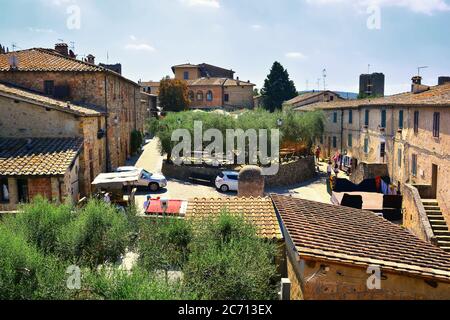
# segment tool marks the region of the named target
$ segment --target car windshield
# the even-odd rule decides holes
[[[154,174],[147,172],[149,171],[144,170],[143,171],[142,173],[145,178],[150,179],[153,175]]]

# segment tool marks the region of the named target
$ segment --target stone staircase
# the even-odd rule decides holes
[[[436,238],[438,246],[445,251],[450,253],[450,232],[437,200],[433,200],[423,199],[422,202],[425,209],[426,213],[434,234]]]

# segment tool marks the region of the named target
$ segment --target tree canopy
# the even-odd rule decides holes
[[[297,96],[297,91],[294,83],[289,77],[288,71],[278,62],[274,62],[269,74],[265,80],[264,87],[260,90],[263,97],[263,104],[265,108],[271,112],[273,112],[278,109],[281,109],[283,102],[291,99]]]
[[[189,108],[189,103],[187,83],[184,81],[176,79],[171,79],[168,77],[165,78],[160,81],[159,97],[160,105],[165,112],[170,112],[168,111],[176,112],[185,110]]]

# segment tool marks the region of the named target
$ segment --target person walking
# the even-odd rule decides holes
[[[335,163],[334,170],[334,172],[336,176],[337,178],[339,173],[340,169],[339,171],[339,167],[338,163]]]
[[[327,174],[328,178],[330,178],[332,174],[333,169],[331,159],[328,163],[327,170]]]

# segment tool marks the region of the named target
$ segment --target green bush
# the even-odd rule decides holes
[[[190,225],[184,220],[168,218],[163,219],[145,220],[143,221],[138,244],[139,260],[139,265],[149,271],[160,271],[181,270],[185,263],[189,254],[188,250],[188,246],[192,239],[192,231]]]
[[[30,204],[23,205],[20,209],[21,213],[17,215],[7,217],[4,223],[8,228],[18,234],[20,234],[30,243],[34,245],[41,250],[44,254],[51,253],[55,253],[57,248],[57,236],[61,233],[61,229],[75,217],[72,206],[66,205],[56,205],[51,203],[47,200],[39,196],[34,199]]]
[[[130,227],[125,214],[114,207],[101,201],[91,201],[78,214],[77,218],[62,228],[61,232],[58,239],[59,244],[59,253],[62,258],[76,265],[88,266],[92,268],[104,263],[110,262],[115,263],[125,251],[130,241]]]
[[[117,268],[106,268],[99,271],[89,271],[83,279],[83,284],[84,292],[88,292],[88,294],[79,298],[95,300],[172,300],[187,299],[191,298],[187,294],[183,292],[181,282],[177,281],[167,282],[163,278],[139,268],[135,268],[131,273]]]
[[[243,217],[234,217],[223,213],[218,219],[209,219],[204,222],[197,221],[200,225],[199,231],[189,247],[191,251],[189,258],[183,270],[186,289],[193,294],[196,298],[204,300],[268,300],[275,299],[277,295],[276,283],[277,275],[276,267],[274,262],[276,251],[276,246],[257,237],[255,228],[244,221]]]
[[[40,300],[47,299],[65,299],[69,296],[66,287],[65,270],[62,264],[50,255],[44,256],[34,247],[28,244],[22,236],[16,234],[1,224],[0,227],[0,300],[25,300],[36,299]]]
[[[143,140],[143,136],[141,132],[136,130],[131,132],[131,140],[130,144],[131,149],[131,153],[134,154],[138,153],[138,152],[144,141]]]

